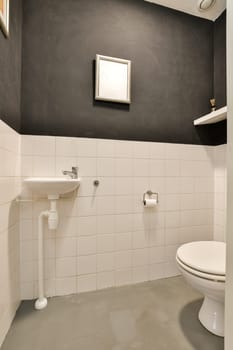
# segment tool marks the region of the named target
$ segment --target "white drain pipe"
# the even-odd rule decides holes
[[[35,308],[36,310],[40,310],[44,309],[47,305],[48,302],[44,292],[44,251],[43,242],[44,244],[43,237],[43,224],[44,218],[48,218],[48,226],[50,230],[56,230],[58,225],[58,215],[56,205],[56,199],[52,198],[48,198],[51,199],[50,206],[50,210],[48,211],[43,211],[39,214],[38,223],[38,294],[39,294],[38,298],[35,303]]]

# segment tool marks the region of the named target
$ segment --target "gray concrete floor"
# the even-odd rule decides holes
[[[223,339],[212,335],[202,327],[197,318],[198,312],[202,301],[201,296],[188,286],[181,277],[176,277],[127,287],[123,287],[65,297],[50,298],[47,309],[40,311],[34,311],[33,302],[23,302],[18,311],[12,326],[3,345],[2,350],[128,350],[132,349],[145,350],[224,350]]]

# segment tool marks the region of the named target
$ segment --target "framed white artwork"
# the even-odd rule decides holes
[[[96,54],[96,75],[95,98],[97,100],[124,103],[131,104],[131,61],[123,59],[105,56]]]
[[[6,36],[7,38],[9,35],[9,1],[11,0],[0,0],[0,26],[3,32]]]

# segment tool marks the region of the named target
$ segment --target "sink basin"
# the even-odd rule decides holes
[[[53,199],[58,199],[60,195],[62,195],[73,191],[79,187],[80,183],[80,179],[74,179],[62,177],[32,177],[24,179],[24,182],[28,187],[30,189],[36,194],[43,196],[47,196],[51,200],[53,196]]]

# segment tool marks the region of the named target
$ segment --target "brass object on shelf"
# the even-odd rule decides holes
[[[210,99],[211,109],[212,112],[216,110],[216,99],[214,98],[212,99]]]

